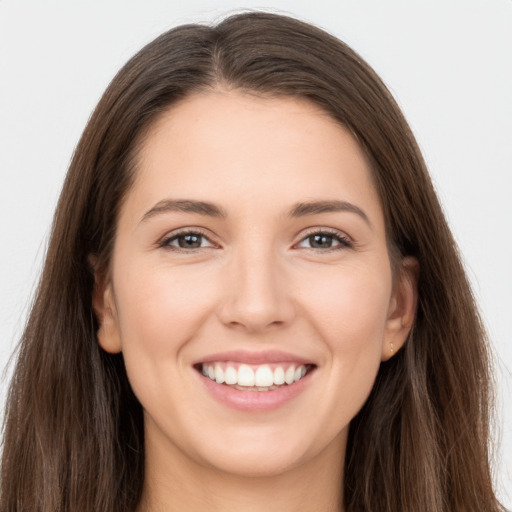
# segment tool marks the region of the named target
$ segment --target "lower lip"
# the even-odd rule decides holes
[[[283,385],[276,389],[267,391],[245,391],[239,390],[224,384],[220,384],[210,379],[199,374],[200,377],[208,391],[220,402],[232,408],[248,412],[254,412],[271,411],[277,409],[292,400],[305,390],[311,378],[313,371],[310,371],[301,379],[290,385]]]

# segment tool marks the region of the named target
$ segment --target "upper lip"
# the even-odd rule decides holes
[[[194,363],[195,364],[216,362],[223,361],[228,361],[244,363],[258,365],[256,364],[277,363],[285,362],[296,363],[303,365],[315,364],[310,360],[288,352],[272,350],[254,351],[236,350],[216,353],[204,357]]]

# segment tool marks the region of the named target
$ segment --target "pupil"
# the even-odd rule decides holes
[[[314,248],[330,248],[332,245],[332,236],[328,235],[321,235],[317,234],[319,235],[313,235],[310,239],[311,246]]]
[[[199,235],[189,234],[191,235],[186,235],[179,237],[178,242],[179,240],[179,246],[182,248],[199,248],[201,245],[201,236]]]

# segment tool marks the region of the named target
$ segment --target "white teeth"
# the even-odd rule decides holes
[[[296,368],[294,376],[294,381],[298,381],[299,380],[305,375],[306,371],[305,367],[303,365]]]
[[[274,385],[274,376],[272,371],[269,366],[265,365],[258,367],[255,374],[255,385],[259,387],[268,387]]]
[[[224,383],[225,379],[224,371],[223,370],[218,363],[215,366],[215,378],[216,382],[220,384]]]
[[[280,385],[284,384],[285,380],[285,373],[282,367],[278,367],[274,370],[273,377],[273,381],[275,385]]]
[[[288,385],[293,383],[294,382],[295,372],[295,368],[292,364],[287,370],[285,374],[285,381]]]
[[[243,386],[251,387],[255,385],[254,371],[247,365],[241,364],[238,370],[238,385]]]
[[[256,391],[269,391],[285,384],[290,385],[304,377],[307,372],[306,364],[297,366],[292,363],[285,371],[283,366],[276,366],[273,371],[268,364],[258,366],[254,365],[240,364],[237,370],[234,364],[217,362],[215,363],[206,363],[202,365],[201,371],[203,375],[215,381],[219,384],[225,383],[238,389],[244,389],[251,388]]]
[[[230,366],[229,365],[226,369],[225,374],[225,383],[229,385],[233,385],[237,384],[238,380],[238,376],[237,371],[234,367]]]

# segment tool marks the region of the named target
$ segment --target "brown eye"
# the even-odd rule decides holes
[[[192,250],[213,247],[214,245],[206,236],[198,232],[183,232],[171,236],[164,239],[160,244],[161,247],[170,249],[181,250]]]
[[[191,249],[197,248],[201,247],[202,239],[202,235],[192,234],[182,235],[176,239],[180,248]]]
[[[332,235],[316,234],[308,237],[309,243],[311,248],[331,248],[333,244],[334,238]]]

